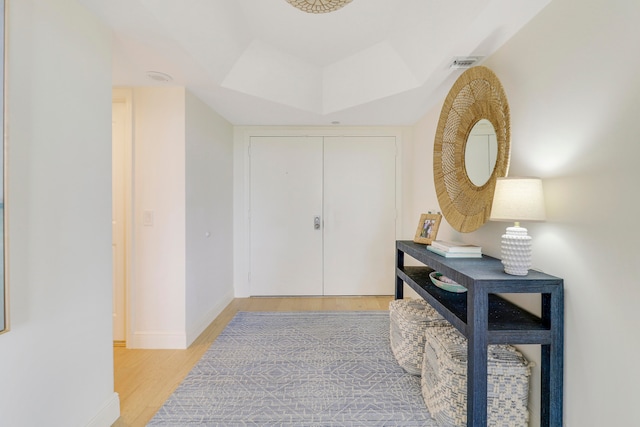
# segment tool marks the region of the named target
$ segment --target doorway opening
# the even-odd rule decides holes
[[[112,226],[113,322],[113,340],[114,346],[125,347],[128,341],[128,316],[129,262],[131,243],[131,215],[132,129],[132,100],[131,91],[126,89],[114,89],[112,101]]]

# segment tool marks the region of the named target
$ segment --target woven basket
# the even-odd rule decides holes
[[[429,327],[435,325],[448,325],[447,321],[441,316],[427,303],[423,300],[413,299],[400,299],[389,302],[390,318],[390,341],[392,351],[400,366],[412,375],[421,375],[425,345],[425,330]]]
[[[422,392],[428,410],[441,426],[466,426],[467,390],[467,339],[451,326],[436,326],[426,330],[426,340],[421,382]],[[519,427],[528,425],[529,414],[527,408],[530,372],[530,366],[522,354],[511,345],[489,345],[488,350],[488,384],[487,399],[488,425],[494,427],[502,426]]]

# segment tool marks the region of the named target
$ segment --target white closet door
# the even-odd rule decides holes
[[[324,137],[324,212],[325,222],[324,245],[324,295],[389,295],[394,293],[395,246],[396,146],[395,137]]]
[[[323,270],[322,263],[322,227],[314,229],[314,217],[322,215],[322,137],[252,137],[250,143],[250,285],[251,295],[322,295]]]

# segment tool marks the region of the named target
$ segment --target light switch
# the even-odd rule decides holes
[[[154,211],[150,210],[147,210],[143,211],[143,217],[142,222],[143,220],[143,226],[153,226],[154,224]]]

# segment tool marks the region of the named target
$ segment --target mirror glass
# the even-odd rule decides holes
[[[480,187],[487,183],[494,169],[497,158],[497,138],[495,130],[490,121],[486,119],[481,119],[472,128],[466,142],[465,153],[465,168],[468,177],[473,184]]]

